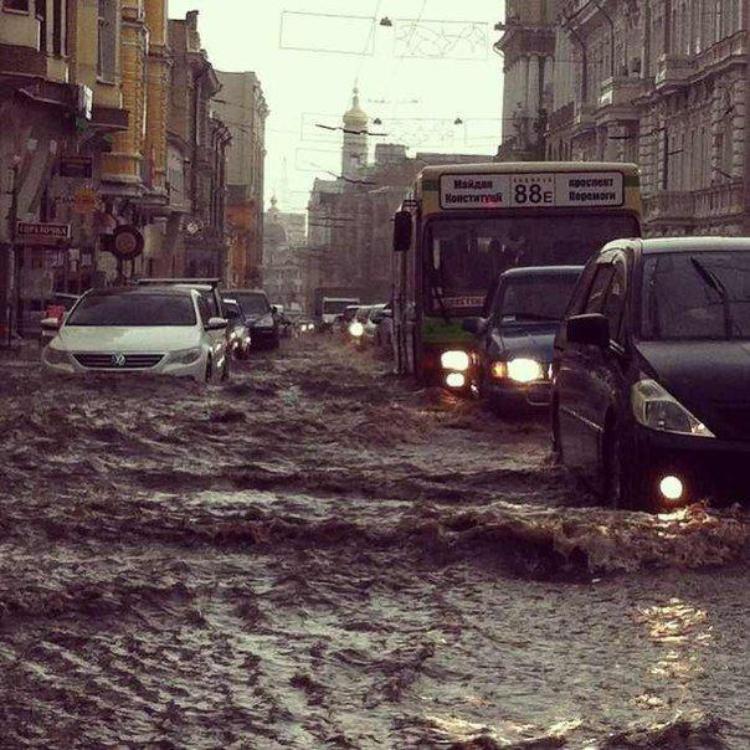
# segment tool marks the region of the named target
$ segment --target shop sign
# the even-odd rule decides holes
[[[70,225],[66,224],[45,223],[37,222],[26,222],[18,221],[16,227],[16,240],[21,244],[48,246],[56,247],[68,244],[71,238]]]
[[[72,155],[70,156],[62,156],[60,160],[59,171],[61,177],[73,178],[92,179],[93,173],[93,158],[89,156],[84,156]]]

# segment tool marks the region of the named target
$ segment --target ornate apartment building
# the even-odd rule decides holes
[[[546,136],[546,152],[549,159],[620,160],[637,162],[641,169],[647,233],[652,234],[747,234],[750,230],[750,199],[746,187],[750,166],[746,133],[750,22],[747,3],[736,0],[566,0],[560,3],[556,22],[555,69],[552,106]]]
[[[544,154],[544,136],[548,113],[552,104],[557,12],[559,0],[507,0],[503,35],[493,48],[502,56],[504,77],[503,99],[502,144],[497,158],[505,161],[540,159]]]

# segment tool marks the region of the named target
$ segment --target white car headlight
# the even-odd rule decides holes
[[[665,432],[711,438],[716,437],[710,430],[683,406],[656,381],[649,379],[645,379],[638,382],[632,387],[631,396],[632,407],[635,418],[639,424],[654,430]]]
[[[349,332],[353,337],[358,338],[362,337],[364,333],[364,327],[361,322],[356,321],[351,324],[349,328]]]
[[[185,364],[192,364],[198,361],[202,354],[201,348],[197,347],[198,348],[193,348],[172,352],[169,357],[169,361],[172,363]]]
[[[44,351],[44,358],[48,364],[53,365],[67,364],[70,360],[68,352],[59,349],[49,345]]]
[[[441,359],[441,364],[443,369],[458,372],[466,372],[470,366],[470,359],[468,354],[464,351],[447,351],[442,354]]]
[[[507,367],[508,377],[513,380],[519,383],[530,383],[544,378],[544,371],[542,365],[538,362],[534,360],[525,358],[518,358],[508,362]]]

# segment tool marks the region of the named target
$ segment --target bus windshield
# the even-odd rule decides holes
[[[429,291],[428,308],[432,314],[463,316],[481,311],[488,289],[499,274],[513,267],[563,265],[583,265],[599,249],[614,238],[639,236],[639,226],[635,216],[603,214],[545,216],[435,220],[427,228],[426,278]]]

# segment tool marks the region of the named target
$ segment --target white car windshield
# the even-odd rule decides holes
[[[192,298],[186,295],[130,293],[117,294],[103,293],[90,295],[84,298],[74,310],[67,322],[67,326],[146,327],[177,326],[196,326],[195,308]]]

